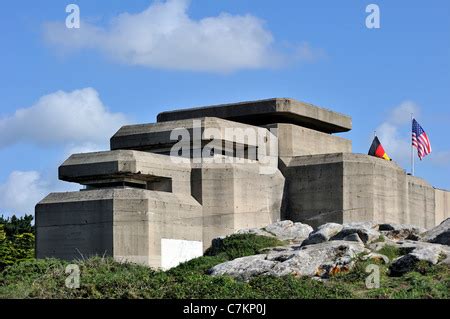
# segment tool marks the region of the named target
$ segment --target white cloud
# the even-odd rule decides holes
[[[0,184],[0,213],[9,216],[13,215],[20,216],[27,214],[34,214],[35,205],[51,192],[73,191],[80,189],[79,185],[69,183],[65,183],[57,181],[55,173],[50,176],[44,177],[38,171],[12,171],[4,183]]]
[[[0,209],[2,209],[2,213],[13,213],[17,215],[30,214],[34,214],[34,207],[38,201],[42,199],[46,195],[48,188],[48,184],[42,181],[38,172],[34,171],[13,171],[9,176],[4,184],[0,184]]]
[[[128,121],[122,113],[112,113],[107,110],[100,99],[97,91],[91,88],[86,88],[69,92],[60,91],[41,97],[35,104],[30,107],[17,110],[13,115],[0,119],[0,148],[19,142],[33,143],[39,145],[72,145],[105,144],[113,133],[122,125]]]
[[[378,136],[385,150],[390,157],[404,167],[409,167],[411,147],[411,113],[415,114],[416,116],[420,114],[420,109],[418,105],[411,101],[405,101],[393,108],[388,114],[386,119],[376,130]]]
[[[420,117],[420,109],[418,105],[412,101],[405,101],[400,104],[400,105],[396,107],[390,112],[388,120],[391,123],[398,125],[410,124],[411,122],[411,114],[412,114],[416,117]]]
[[[386,119],[377,129],[377,134],[385,150],[389,156],[403,167],[410,170],[411,152],[411,113],[413,113],[415,118],[420,117],[421,110],[419,106],[415,103],[411,101],[406,101],[391,110],[388,114]],[[439,151],[437,146],[429,157],[430,163],[431,163],[437,166],[446,167],[450,166],[450,151]],[[414,149],[414,156],[417,161],[417,151]]]
[[[128,64],[165,69],[222,72],[229,72],[241,69],[250,69],[274,67],[284,64],[289,57],[274,49],[274,38],[270,31],[266,29],[263,20],[251,15],[233,15],[226,13],[222,13],[217,16],[194,20],[188,16],[187,11],[189,4],[189,0],[169,0],[164,2],[156,1],[143,11],[135,14],[123,13],[112,19],[107,27],[100,27],[82,20],[80,29],[67,29],[63,23],[52,22],[44,24],[44,36],[47,41],[63,51],[67,51],[86,48],[99,50],[116,60]],[[308,44],[302,43],[294,53],[300,59],[308,61],[314,60],[315,52]]]

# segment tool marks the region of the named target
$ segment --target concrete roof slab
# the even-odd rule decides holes
[[[352,126],[352,122],[351,117],[323,108],[307,103],[288,98],[272,98],[272,99],[208,106],[204,107],[192,108],[163,112],[157,116],[157,121],[162,122],[182,120],[203,117],[217,117],[251,125],[264,125],[274,123],[289,123],[313,129],[327,133],[332,133],[345,132],[351,130]]]

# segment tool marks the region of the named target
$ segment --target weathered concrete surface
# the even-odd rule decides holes
[[[343,189],[343,175],[342,162],[336,161],[324,162],[328,156],[322,157],[304,156],[302,157],[294,157],[282,171],[286,181],[282,219],[289,219],[295,221],[306,223],[314,227],[330,222],[338,223],[340,224],[344,223],[343,208],[343,202],[344,198]]]
[[[59,169],[60,179],[85,185],[88,189],[75,193],[51,194],[36,206],[37,248],[38,257],[53,256],[69,259],[79,257],[78,251],[85,255],[106,253],[118,259],[130,260],[155,267],[173,265],[177,258],[190,258],[198,253],[199,246],[206,250],[213,238],[249,228],[254,232],[261,233],[260,228],[280,220],[289,219],[316,227],[327,222],[349,223],[355,221],[373,221],[385,223],[411,224],[429,229],[450,215],[450,193],[434,189],[423,180],[409,176],[394,163],[363,155],[351,154],[351,141],[330,134],[350,130],[352,125],[350,117],[290,99],[277,98],[267,100],[221,105],[162,113],[158,115],[158,123],[124,126],[110,139],[112,151],[72,155]],[[337,234],[335,228],[316,233],[310,244],[326,241]],[[341,237],[353,240],[365,240],[362,232],[351,232]],[[392,230],[392,238],[410,238],[405,230]],[[181,150],[174,159],[168,156],[174,148]],[[268,128],[277,128],[278,141]],[[168,247],[169,255],[161,251],[161,246]]]
[[[168,252],[161,251],[161,239],[176,239],[198,242],[202,242],[202,208],[192,197],[185,194],[176,194],[136,189],[102,189],[77,192],[59,193],[52,193],[39,203],[36,207],[36,246],[37,258],[53,257],[70,260],[84,256],[101,255],[111,256],[120,261],[130,261],[157,268],[161,267],[161,256]]]
[[[159,123],[144,124],[123,126],[110,140],[110,145],[112,150],[123,149],[130,149],[170,155],[172,150],[175,145],[181,149],[182,147],[190,151],[186,154],[179,154],[185,157],[200,157],[205,155],[201,152],[207,145],[214,148],[217,153],[214,155],[223,155],[253,159],[257,159],[258,155],[257,146],[263,146],[269,150],[270,146],[263,145],[270,142],[270,132],[264,128],[234,122],[214,117],[202,117],[204,118],[182,120]],[[210,141],[213,136],[215,141]]]
[[[140,186],[145,189],[154,190],[162,190],[179,193],[191,194],[190,183],[191,168],[190,163],[176,163],[167,156],[144,152],[128,150],[113,151],[76,154],[69,157],[59,168],[59,179],[64,181],[73,182],[94,187],[106,187],[109,185],[116,185],[120,182],[127,183],[124,185],[131,185]]]
[[[283,170],[287,185],[287,192],[285,196],[285,210],[282,215],[284,219],[289,219],[306,223],[316,226],[329,222],[347,223],[355,221],[371,221],[385,223],[412,224],[419,227],[430,228],[441,222],[442,211],[437,214],[435,202],[435,189],[423,180],[419,178],[407,175],[396,163],[361,154],[338,153],[340,154],[331,154],[295,157],[288,161]]]
[[[442,221],[448,218],[450,218],[450,192],[445,190],[439,189],[435,189],[435,200],[436,220],[438,221]]]
[[[176,121],[180,120],[204,117],[217,117],[227,119],[238,122],[254,125],[263,125],[275,123],[289,123],[327,133],[345,132],[351,130],[352,126],[351,117],[306,103],[287,98],[276,98],[264,100],[235,103],[184,109],[160,113],[157,117],[158,122]]]
[[[273,133],[277,132],[278,142],[278,155],[281,157],[291,158],[297,156],[314,155],[318,154],[337,153],[352,153],[352,142],[347,139],[326,133],[321,132],[303,127],[290,124],[281,123],[277,123],[264,126],[269,129],[277,129]]]
[[[267,225],[279,220],[284,186],[284,178],[278,169],[274,174],[260,174],[262,164],[256,162],[247,164],[229,163],[213,163],[193,164],[192,175],[192,194],[203,207],[203,233],[204,249],[208,248],[213,238],[234,233],[240,229],[260,227]]]

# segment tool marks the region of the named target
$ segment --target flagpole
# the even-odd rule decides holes
[[[414,147],[411,141],[411,169],[412,167],[411,172],[413,177],[415,175],[414,158]],[[413,117],[413,113],[411,113],[411,126],[412,128]],[[412,135],[412,131],[411,129],[411,134],[410,139]]]

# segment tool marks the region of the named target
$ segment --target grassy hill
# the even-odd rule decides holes
[[[260,276],[248,282],[242,282],[226,276],[213,277],[206,274],[207,270],[215,265],[234,258],[256,254],[261,248],[277,246],[285,243],[272,238],[247,234],[228,237],[221,246],[207,251],[205,256],[197,258],[165,272],[129,263],[117,263],[113,259],[97,257],[73,262],[80,266],[81,274],[80,289],[65,288],[66,273],[65,268],[68,262],[54,259],[41,260],[27,259],[5,267],[0,273],[0,298],[240,298],[405,298],[450,298],[450,269],[445,266],[430,266],[426,264],[419,264],[416,270],[401,277],[389,277],[387,267],[381,264],[381,289],[366,289],[365,278],[369,275],[364,271],[368,262],[358,261],[355,268],[347,273],[338,274],[325,282],[307,278],[296,278],[292,276],[278,277]],[[384,253],[393,258],[397,253],[395,249],[386,247]]]

